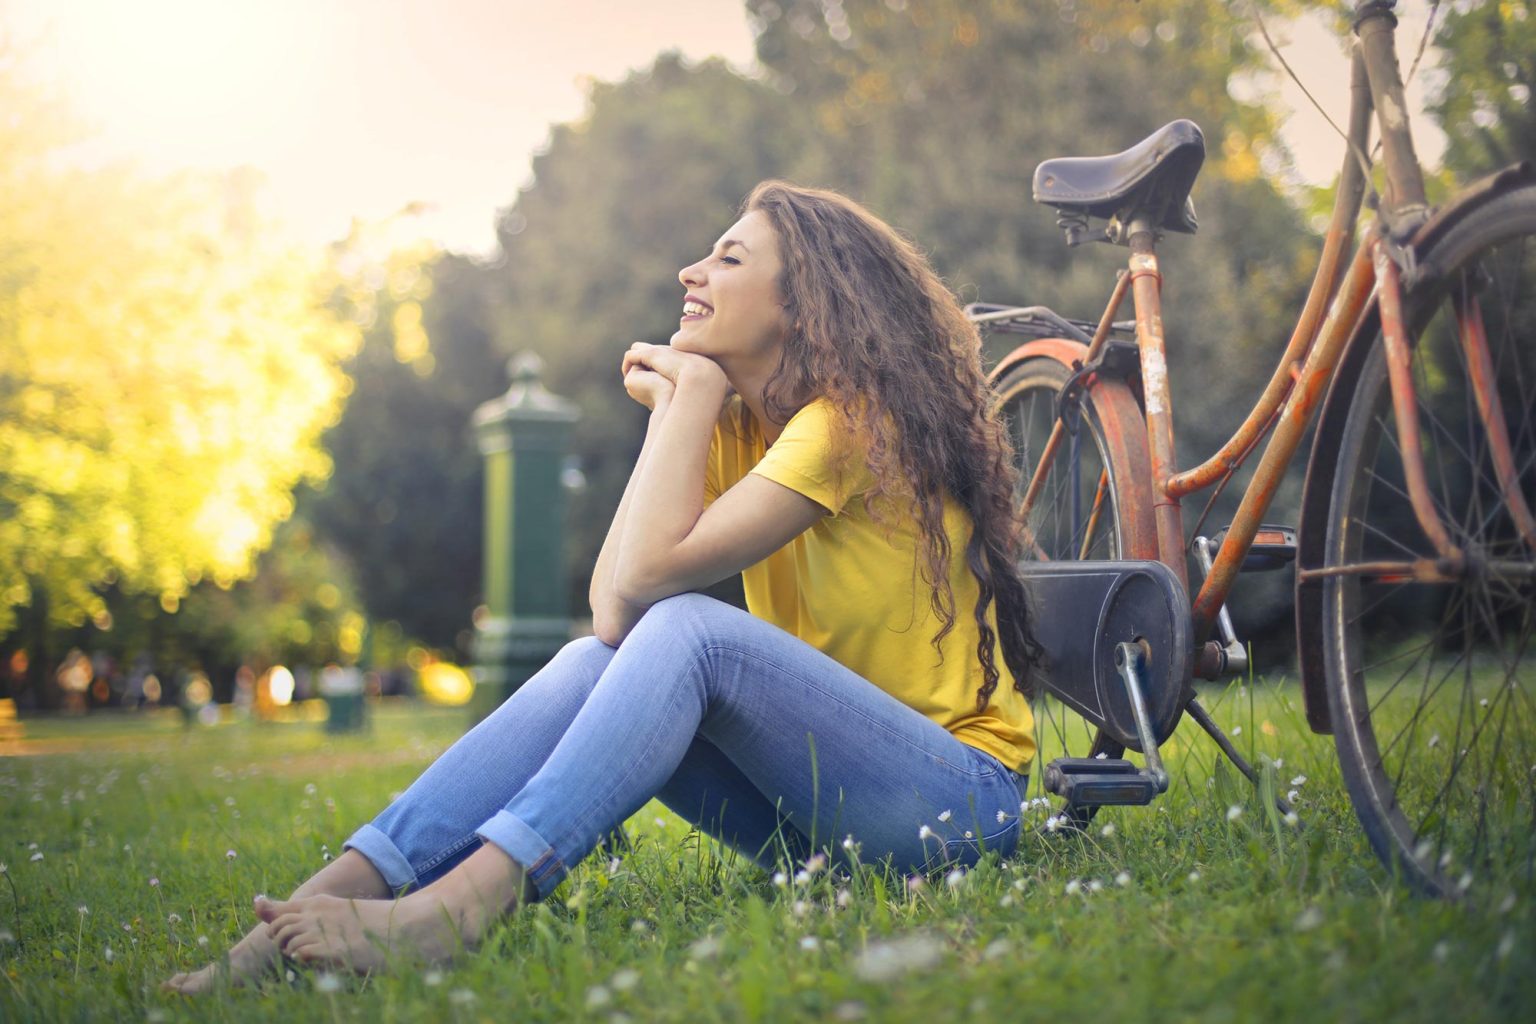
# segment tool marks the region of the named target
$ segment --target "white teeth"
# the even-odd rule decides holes
[[[709,316],[713,311],[701,304],[693,302],[685,302],[683,309],[683,315],[688,316]]]

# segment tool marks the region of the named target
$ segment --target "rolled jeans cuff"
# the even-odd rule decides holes
[[[551,845],[537,832],[520,818],[505,810],[501,810],[475,831],[477,836],[495,845],[525,869],[524,895],[541,900],[549,895],[567,875],[569,869]]]
[[[368,859],[392,890],[398,891],[407,886],[414,888],[418,887],[418,878],[406,857],[386,834],[372,824],[365,824],[355,831],[343,844],[343,849],[354,849]]]

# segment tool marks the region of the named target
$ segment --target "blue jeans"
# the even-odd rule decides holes
[[[347,839],[395,887],[426,885],[488,840],[526,868],[531,893],[542,899],[609,833],[654,797],[700,829],[771,869],[781,856],[800,860],[821,849],[846,862],[845,837],[853,837],[864,863],[886,859],[902,872],[974,863],[985,849],[1010,854],[1017,842],[1025,779],[825,655],[753,615],[709,598],[685,593],[653,605],[616,650],[591,637],[570,643],[490,715],[457,741],[378,817]]]

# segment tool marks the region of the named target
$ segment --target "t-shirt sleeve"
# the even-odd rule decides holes
[[[841,473],[835,472],[833,467],[832,416],[830,407],[825,400],[817,400],[804,407],[792,417],[780,435],[751,472],[789,488],[813,500],[835,515],[840,512],[852,496],[867,488],[868,471],[857,456],[848,459]]]

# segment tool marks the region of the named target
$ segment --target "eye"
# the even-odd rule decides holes
[[[731,265],[739,265],[741,261],[737,257],[731,256],[722,256],[720,262]]]

